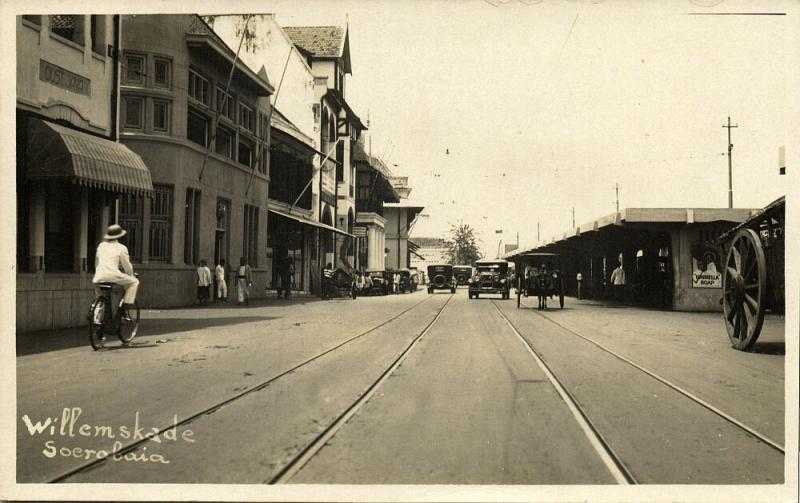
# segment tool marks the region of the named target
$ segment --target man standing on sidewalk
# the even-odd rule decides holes
[[[197,270],[198,278],[198,288],[197,292],[198,302],[202,304],[206,303],[209,297],[211,280],[211,272],[207,265],[206,260],[201,260],[200,265]]]
[[[247,263],[245,257],[240,257],[240,265],[237,271],[237,288],[238,304],[249,304],[250,288],[252,284],[252,275],[251,268]]]
[[[215,268],[215,277],[217,285],[217,299],[223,302],[227,302],[227,296],[228,296],[226,280],[226,266],[225,259],[220,259],[219,264]]]
[[[612,283],[615,295],[616,301],[622,303],[624,297],[625,279],[625,272],[623,268],[621,262],[615,270],[612,273],[610,281]]]
[[[582,274],[581,272],[578,272],[576,277],[577,285],[577,296],[578,300],[582,300],[582,285],[583,281]]]

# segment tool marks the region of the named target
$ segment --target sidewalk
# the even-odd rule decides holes
[[[304,292],[292,293],[289,300],[278,299],[273,290],[272,295],[266,298],[251,300],[249,305],[238,305],[235,298],[229,298],[228,302],[210,302],[204,305],[193,305],[173,308],[153,309],[141,309],[141,317],[140,332],[136,340],[214,326],[221,327],[251,321],[274,319],[270,316],[259,316],[251,312],[254,309],[271,306],[301,305],[321,301],[318,297]],[[82,346],[89,346],[88,324],[82,326],[58,329],[16,333],[16,355],[20,356],[55,351]],[[210,315],[208,311],[227,312],[224,316]]]

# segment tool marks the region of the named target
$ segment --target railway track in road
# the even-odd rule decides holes
[[[414,348],[424,337],[436,323],[454,295],[452,293],[431,321],[420,331],[400,354],[357,399],[328,426],[301,450],[274,476],[265,482],[271,484],[277,484],[286,482],[308,463],[347,422],[351,418],[364,406],[379,388],[404,361]]]
[[[726,422],[783,455],[786,455],[784,446],[728,413],[718,408],[677,384],[595,340],[567,327],[542,313],[534,311],[535,314],[570,334],[587,342],[679,394],[687,398],[721,418]],[[522,342],[546,373],[571,410],[574,408],[577,420],[583,426],[584,421],[588,429],[587,434],[595,445],[601,457],[607,456],[614,465],[607,464],[611,470],[614,466],[620,471],[628,483],[636,483],[636,480],[617,454],[613,450],[600,431],[594,425],[585,410],[568,390],[564,387],[559,378],[529,341],[493,301],[496,310]]]
[[[79,473],[89,470],[105,462],[115,455],[121,456],[135,451],[150,441],[153,437],[162,435],[166,432],[189,424],[198,419],[215,412],[228,405],[241,399],[246,396],[264,389],[277,381],[367,335],[376,331],[409,313],[433,297],[429,295],[422,300],[405,309],[376,325],[342,341],[265,380],[200,411],[193,413],[166,427],[159,429],[143,439],[128,443],[118,450],[111,452],[104,458],[85,463],[62,474],[48,481],[48,483],[60,483]],[[452,297],[452,294],[437,312],[433,319],[422,333],[418,335],[395,362],[362,396],[367,394],[399,364],[405,356],[416,343],[438,319],[441,313]],[[326,431],[332,428],[338,421],[337,419]],[[308,445],[303,452],[310,450]],[[294,459],[290,464],[297,463]],[[345,413],[353,408],[352,405]]]
[[[605,465],[618,484],[625,485],[634,485],[638,482],[628,468],[591,420],[581,405],[562,383],[558,377],[540,355],[499,308],[494,301],[492,301],[494,308],[531,355],[547,377],[572,414]]]

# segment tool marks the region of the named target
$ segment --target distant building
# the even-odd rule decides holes
[[[423,271],[429,264],[449,263],[448,250],[445,240],[441,238],[419,237],[414,237],[413,242],[418,248],[412,253],[411,260],[411,267],[416,267]]]

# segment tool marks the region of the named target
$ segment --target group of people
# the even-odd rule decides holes
[[[249,304],[250,292],[250,288],[252,285],[252,269],[243,256],[240,260],[240,266],[236,269],[237,304]],[[197,269],[197,295],[198,303],[202,305],[207,303],[210,297],[210,290],[212,285],[211,272],[204,258]],[[228,270],[225,259],[220,259],[214,270],[214,278],[216,285],[217,301],[224,302],[228,302],[228,293],[227,280]]]
[[[617,267],[612,271],[609,282],[612,286],[614,294],[614,299],[618,302],[622,303],[625,299],[626,273],[620,262]],[[583,298],[585,291],[583,276],[581,272],[579,271],[576,276],[577,289],[576,293],[579,300]]]

